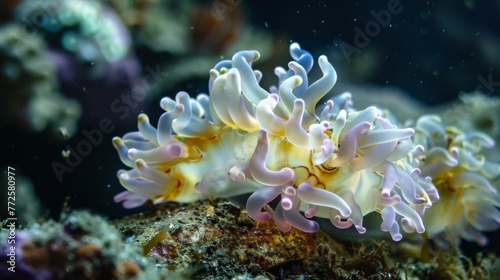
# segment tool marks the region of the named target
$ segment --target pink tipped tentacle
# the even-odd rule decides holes
[[[413,209],[406,204],[402,202],[400,202],[392,206],[397,214],[398,214],[411,220],[415,226],[416,231],[419,233],[423,233],[425,230],[422,219],[421,218],[414,209]]]
[[[307,218],[313,218],[319,209],[319,206],[317,205],[310,204],[309,207],[309,209],[304,212],[304,216]]]
[[[399,241],[403,238],[399,231],[399,226],[396,219],[396,213],[392,207],[385,207],[382,211],[381,213],[383,221],[381,225],[381,230],[385,232],[389,232],[391,236],[394,241]]]
[[[113,199],[115,203],[119,203],[122,202],[122,206],[127,209],[135,208],[141,206],[149,199],[149,195],[142,194],[134,192],[128,191],[124,191],[115,195]]]
[[[269,170],[266,166],[266,159],[269,149],[269,141],[268,136],[266,131],[260,130],[258,133],[258,140],[257,145],[252,156],[249,161],[249,169],[250,173],[255,180],[260,183],[264,185],[271,186],[276,186],[283,185],[291,181],[294,175],[293,170],[287,167],[285,167],[278,171]]]
[[[167,187],[171,186],[175,183],[175,179],[171,176],[167,174],[156,168],[153,168],[147,164],[144,160],[140,159],[136,160],[136,167],[146,179],[156,183],[161,186],[166,188]]]
[[[293,208],[293,202],[295,198],[296,194],[296,192],[295,188],[291,186],[286,186],[288,187],[284,187],[281,195],[281,199],[280,203],[283,210],[288,211]]]
[[[306,219],[300,212],[300,206],[301,200],[297,196],[284,193],[282,193],[282,199],[288,199],[292,201],[291,206],[288,210],[284,209],[283,204],[280,205],[283,207],[283,215],[288,223],[292,226],[302,231],[309,233],[316,232],[319,228],[319,224],[314,221]]]
[[[411,219],[405,217],[401,219],[401,225],[404,231],[408,233],[412,233],[416,231],[416,229],[415,225],[412,221]]]
[[[361,208],[357,202],[356,202],[354,193],[350,191],[345,191],[339,194],[343,199],[349,206],[352,212],[349,218],[352,222],[357,231],[361,234],[365,233],[367,229],[363,227],[363,214]]]
[[[232,180],[236,182],[242,182],[247,178],[251,176],[249,169],[249,165],[247,161],[232,167],[229,171],[229,175]]]
[[[338,209],[342,216],[347,217],[351,215],[352,211],[348,204],[339,196],[331,192],[321,189],[313,187],[310,183],[306,181],[300,184],[297,189],[297,194],[300,199],[305,202],[310,204],[332,208]]]
[[[164,190],[163,187],[156,183],[139,178],[134,178],[130,177],[127,173],[121,173],[119,176],[119,180],[122,185],[128,190],[137,193],[148,195],[150,196],[155,195],[162,194]]]
[[[400,189],[403,197],[407,202],[414,204],[421,204],[426,202],[424,198],[417,197],[417,188],[416,183],[413,179],[410,174],[403,170],[398,169],[397,172],[398,173],[397,180]]]
[[[266,205],[277,197],[281,192],[281,186],[273,186],[271,187],[261,187],[251,194],[246,203],[246,208],[250,217],[258,221],[265,222],[271,219],[271,215],[267,212],[263,212],[262,210]]]
[[[142,159],[149,163],[156,163],[167,162],[177,158],[181,156],[183,151],[181,144],[171,144],[173,145],[161,146],[154,149],[145,151],[139,150],[133,148],[128,150],[128,156],[133,160]]]
[[[345,229],[351,227],[353,224],[352,219],[348,219],[344,221],[342,220],[340,211],[334,208],[330,208],[329,215],[330,222],[336,227],[340,229]]]
[[[289,232],[291,229],[291,224],[287,222],[284,216],[284,211],[280,204],[279,203],[274,211],[267,203],[264,207],[266,211],[271,217],[277,227],[283,232]]]
[[[319,165],[327,161],[333,153],[334,151],[334,147],[332,142],[330,139],[326,139],[323,141],[323,145],[321,145],[320,150],[316,152],[312,155],[312,160],[313,164],[318,165]]]
[[[384,207],[381,212],[381,215],[383,222],[382,222],[380,227],[382,231],[387,232],[389,231],[391,227],[393,222],[396,221],[396,214],[393,208],[391,207]]]
[[[393,189],[397,180],[398,172],[396,166],[388,161],[384,161],[375,169],[383,171],[383,177],[380,183],[379,188],[381,191],[381,196],[384,202],[384,205],[392,205],[400,201],[401,197],[398,195],[391,195]]]

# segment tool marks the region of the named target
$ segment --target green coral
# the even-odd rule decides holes
[[[81,108],[77,101],[64,97],[59,91],[55,68],[47,55],[46,46],[42,37],[35,33],[27,33],[25,25],[15,23],[0,26],[0,61],[4,62],[0,65],[0,110],[4,125],[11,122],[18,122],[34,132],[39,132],[49,127],[55,132],[61,127],[65,127],[71,135],[77,130],[77,122],[81,114]]]

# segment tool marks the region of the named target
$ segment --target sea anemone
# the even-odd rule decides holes
[[[474,241],[483,246],[487,244],[488,240],[481,232],[497,230],[500,226],[500,211],[496,208],[500,206],[500,196],[498,186],[494,186],[490,181],[500,175],[500,166],[481,153],[484,148],[490,149],[494,148],[495,143],[493,139],[484,133],[477,131],[465,132],[454,126],[446,126],[438,116],[428,115],[417,119],[414,138],[415,144],[422,145],[427,152],[421,154],[415,158],[422,172],[422,176],[430,176],[441,197],[440,201],[434,205],[423,219],[430,237],[442,236],[446,229],[457,237],[461,237],[470,241]]]
[[[317,107],[318,102],[331,90],[337,79],[336,72],[325,56],[319,56],[318,63],[324,76],[310,84],[307,75],[313,65],[313,57],[294,43],[289,48],[293,60],[288,65],[288,70],[279,67],[274,70],[280,82],[268,91],[258,85],[263,73],[252,69],[252,63],[260,57],[258,51],[239,51],[230,60],[222,61],[210,71],[209,94],[199,94],[194,100],[185,92],[179,92],[174,99],[165,96],[159,104],[165,111],[154,128],[145,114],[139,116],[138,131],[128,133],[121,138],[115,137],[113,141],[121,159],[131,170],[118,170],[118,179],[127,190],[115,196],[115,202],[123,202],[124,207],[131,208],[139,206],[149,199],[154,203],[169,201],[192,201],[206,197],[228,197],[251,192],[246,204],[249,215],[257,221],[273,220],[282,231],[289,231],[292,226],[308,233],[319,230],[318,222],[310,219],[314,216],[328,218],[337,228],[347,228],[353,225],[359,233],[364,233],[363,217],[372,212],[380,212],[382,219],[381,230],[389,232],[394,240],[401,240],[400,226],[405,232],[425,232],[421,216],[439,197],[430,179],[421,177],[421,172],[411,159],[420,152],[421,146],[414,148],[411,139],[414,132],[412,128],[399,128],[384,117],[379,109],[371,107],[358,111],[352,108],[351,93],[341,94]],[[279,201],[274,208],[271,202],[279,196]]]

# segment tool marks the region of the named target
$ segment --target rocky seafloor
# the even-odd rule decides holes
[[[112,221],[82,210],[68,211],[63,214],[60,221],[49,220],[31,224],[26,229],[16,229],[15,273],[7,270],[10,248],[7,244],[9,230],[2,231],[1,279],[499,279],[499,261],[493,253],[483,252],[472,258],[464,256],[457,247],[437,248],[432,242],[412,241],[395,242],[356,235],[348,240],[335,238],[322,231],[312,234],[293,229],[287,233],[283,233],[272,223],[263,223],[252,220],[244,209],[227,200],[218,199],[201,201],[189,204],[169,203],[149,207],[147,212]]]

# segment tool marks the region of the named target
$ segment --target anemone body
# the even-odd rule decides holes
[[[166,111],[159,119],[157,127],[151,125],[146,115],[139,115],[138,131],[114,138],[113,142],[123,162],[132,169],[118,171],[119,182],[128,190],[117,195],[114,200],[129,208],[140,206],[149,199],[156,203],[172,200],[186,202],[208,197],[228,197],[250,192],[246,206],[250,216],[259,221],[273,220],[281,230],[288,231],[293,227],[308,232],[315,232],[320,226],[310,218],[315,216],[327,218],[338,228],[355,227],[359,233],[364,233],[363,218],[368,213],[379,212],[382,217],[381,229],[390,233],[394,240],[402,239],[400,229],[409,232],[426,230],[421,219],[424,213],[438,198],[437,191],[431,181],[420,176],[421,171],[412,159],[414,152],[411,137],[414,132],[412,128],[399,128],[383,117],[381,111],[372,106],[358,112],[351,107],[350,94],[344,93],[318,106],[318,102],[329,92],[336,82],[336,72],[324,55],[317,60],[324,76],[310,84],[307,75],[313,65],[312,56],[293,43],[289,51],[294,60],[288,64],[288,69],[276,68],[275,73],[278,77],[278,85],[267,91],[259,86],[261,73],[252,69],[252,63],[258,59],[259,53],[255,51],[242,51],[235,54],[231,61],[222,61],[210,71],[209,95],[200,94],[195,99],[180,91],[174,99],[166,97],[159,104]],[[274,208],[268,204],[276,198],[280,201]]]

